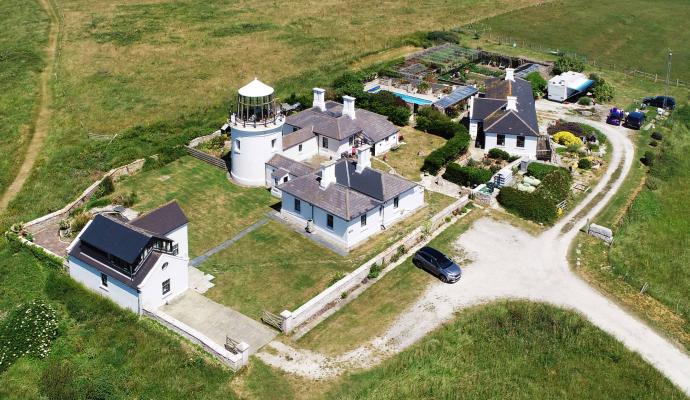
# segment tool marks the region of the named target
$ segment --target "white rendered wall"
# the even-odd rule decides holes
[[[348,247],[351,247],[362,242],[368,238],[382,231],[381,226],[381,215],[380,208],[376,207],[366,213],[367,217],[367,222],[365,226],[361,226],[361,215],[348,222],[347,234],[346,238]]]
[[[95,268],[73,257],[69,257],[68,261],[70,277],[75,280],[83,284],[89,289],[110,299],[120,306],[140,314],[139,301],[137,290],[130,287],[118,281],[112,276],[108,276],[108,287],[101,286],[101,272]]]
[[[189,260],[188,235],[188,225],[186,224],[166,234],[166,237],[174,241],[178,246],[178,257]]]
[[[300,201],[301,205],[301,211],[297,212],[294,208],[294,202],[295,198],[291,195],[287,193],[282,193],[281,214],[291,218],[302,220],[306,228],[308,218],[313,220],[314,226],[319,232],[336,241],[347,246],[347,241],[346,234],[348,225],[346,221],[334,215],[333,218],[334,222],[333,229],[327,228],[327,212],[317,207],[314,207],[309,203],[305,201]]]
[[[319,154],[324,156],[331,157],[336,160],[341,158],[340,155],[345,152],[351,152],[352,147],[349,143],[349,139],[347,139],[340,141],[334,139],[319,135],[318,137],[318,150]],[[328,148],[322,147],[323,142],[324,138],[328,140]]]
[[[188,277],[189,273],[188,266],[188,260],[166,254],[162,254],[155,265],[144,280],[139,287],[142,307],[152,310],[157,308],[184,292],[188,289]],[[170,291],[164,295],[162,292],[162,284],[166,279],[170,279]],[[169,264],[163,269],[165,263]]]
[[[399,195],[399,201],[397,209],[394,206],[394,200],[392,199],[388,201],[384,204],[383,215],[383,222],[385,226],[390,225],[400,219],[406,217],[424,204],[424,189],[420,186],[415,186],[415,187]]]
[[[398,145],[399,141],[398,140],[398,132],[380,141],[375,144],[375,155],[381,155],[387,152],[392,148]]]
[[[273,155],[282,151],[282,120],[276,124],[265,128],[243,128],[233,125],[231,131],[232,142],[231,171],[231,175],[234,180],[240,184],[248,186],[264,186],[265,182],[265,170],[264,165]],[[237,144],[238,139],[240,142],[239,150]],[[275,146],[270,145],[275,139]]]
[[[525,145],[523,148],[517,147],[517,135],[505,135],[505,145],[501,146],[497,145],[497,133],[485,133],[485,151],[487,152],[493,148],[498,148],[503,150],[512,155],[526,156],[536,160],[538,138],[534,136],[525,136]]]
[[[299,161],[303,161],[308,159],[318,154],[318,150],[317,139],[315,135],[313,139],[309,139],[301,144],[302,149],[300,152],[300,144],[296,145],[284,150],[281,154],[291,159]]]

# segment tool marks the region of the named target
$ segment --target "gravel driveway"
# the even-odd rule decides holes
[[[296,349],[275,341],[268,345],[273,351],[256,354],[259,358],[271,365],[302,376],[316,379],[333,377],[354,368],[368,368],[411,345],[442,324],[452,319],[454,313],[467,307],[499,299],[526,299],[554,304],[580,313],[598,327],[620,340],[627,348],[638,353],[686,393],[690,396],[690,359],[688,355],[648,326],[588,285],[572,272],[566,258],[569,247],[579,229],[603,207],[617,190],[632,166],[634,155],[634,148],[624,129],[589,120],[568,116],[568,120],[585,122],[603,131],[612,143],[612,158],[609,167],[600,182],[581,203],[555,226],[536,237],[508,224],[485,218],[476,221],[469,230],[458,238],[457,245],[464,249],[472,261],[465,268],[462,279],[455,285],[437,284],[431,285],[418,301],[402,314],[385,334],[354,350],[336,357],[329,357],[308,350]],[[594,205],[588,204],[610,181],[614,171],[622,162],[623,172],[600,202]],[[561,230],[585,206],[589,211],[569,230],[562,235]]]

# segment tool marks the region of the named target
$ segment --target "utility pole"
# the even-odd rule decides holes
[[[667,101],[669,94],[670,77],[672,62],[672,52],[670,48],[668,51],[667,72],[666,81],[665,96],[663,104],[664,109],[666,109],[667,104]]]

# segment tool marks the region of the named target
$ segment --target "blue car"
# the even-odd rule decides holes
[[[431,247],[424,247],[415,253],[412,260],[414,265],[419,268],[423,269],[435,276],[445,283],[455,283],[460,279],[462,272],[459,266],[451,259],[439,251]]]
[[[628,114],[623,125],[629,128],[639,130],[644,123],[645,119],[645,114],[638,112],[632,112]]]

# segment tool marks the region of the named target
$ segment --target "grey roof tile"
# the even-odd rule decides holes
[[[302,176],[310,173],[316,170],[307,164],[291,159],[280,154],[276,154],[272,157],[265,163],[279,170],[281,169],[286,171],[295,176]]]

